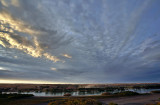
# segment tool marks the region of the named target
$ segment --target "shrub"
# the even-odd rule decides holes
[[[157,104],[144,104],[147,105],[160,105],[160,102],[155,103]]]
[[[35,95],[29,94],[17,94],[13,93],[15,94],[0,94],[0,98],[5,98],[12,99],[16,99],[20,98],[31,97]]]
[[[108,95],[112,95],[108,92],[105,92],[100,95],[105,95],[103,96]]]
[[[107,105],[118,105],[118,104],[111,102]]]
[[[57,100],[53,102],[51,102],[47,105],[101,105],[103,104],[99,102],[94,99],[86,98],[75,98],[73,99],[69,99]]]
[[[71,96],[71,94],[70,93],[66,93],[66,94],[63,95],[65,96]]]
[[[154,90],[156,91],[152,91],[149,93],[160,93],[160,90]]]
[[[126,91],[122,92],[114,93],[121,96],[130,96],[135,95],[139,95],[139,93],[131,91]]]
[[[156,105],[160,105],[160,101],[159,103],[158,101]]]

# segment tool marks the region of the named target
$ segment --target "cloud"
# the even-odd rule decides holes
[[[36,39],[34,40],[35,42],[35,47],[36,45],[35,49],[33,46],[29,45],[25,45],[22,43],[20,43],[18,42],[7,33],[0,33],[0,38],[2,38],[3,40],[1,40],[3,46],[6,47],[13,48],[21,50],[26,53],[34,57],[42,57],[43,56],[52,61],[57,62],[55,61],[59,61],[61,60],[47,53],[43,53],[43,49],[40,48],[39,45],[38,41]],[[3,42],[4,39],[5,40],[9,45],[5,45]]]
[[[67,54],[63,54],[61,55],[67,58],[71,58],[73,57]]]
[[[33,37],[33,41],[30,41],[29,38],[22,36],[21,36],[17,34],[13,31],[14,29],[7,23],[3,23],[6,21],[1,21],[1,25],[2,29],[1,27],[0,38],[1,38],[0,43],[3,47],[14,48],[21,50],[26,53],[34,57],[41,57],[43,56],[48,59],[55,62],[60,61],[61,61],[60,59],[55,56],[53,56],[50,54],[45,52],[44,49],[45,51],[44,47],[40,47],[42,46],[43,46],[43,45],[39,43],[36,36]],[[70,56],[69,56],[66,54],[67,57],[72,57]],[[30,32],[26,32],[29,34],[30,34]],[[20,31],[20,32],[22,31],[18,30],[16,31]],[[6,26],[7,25],[9,26]]]
[[[15,18],[12,16],[10,16],[12,15],[7,12],[9,11],[4,10],[2,11],[1,12],[0,16],[1,22],[3,20],[5,22],[9,23],[11,28],[14,30],[18,31],[19,32],[27,33],[31,35],[35,35],[40,34],[40,32],[33,29],[32,29],[31,25],[30,27],[27,23],[25,23],[19,19]]]
[[[32,16],[31,14],[26,15],[26,17],[19,16],[19,14],[15,13],[13,15],[13,11],[11,10],[17,10],[17,8],[21,8],[20,10],[24,10],[18,12],[28,13],[28,11],[26,11],[30,8],[33,8],[31,4],[30,6],[30,2],[23,2],[15,0],[11,2],[11,5],[9,1],[1,1],[1,4],[5,7],[0,10],[1,27],[2,27],[6,28],[4,29],[1,28],[1,36],[0,44],[4,47],[13,48],[21,50],[26,53],[34,57],[44,57],[47,59],[55,62],[60,61],[64,62],[64,60],[61,60],[57,57],[52,55],[53,51],[48,50],[54,48],[59,48],[65,44],[71,43],[70,42],[70,38],[66,39],[66,37],[64,37],[63,33],[58,33],[60,34],[56,35],[57,33],[58,32],[53,29],[50,29],[47,27],[41,24],[39,23],[42,23],[41,19],[47,20],[46,17],[38,17],[39,14],[37,14],[37,19],[39,21],[35,22],[31,22],[27,19],[27,22],[24,18]],[[41,11],[37,9],[32,9],[32,11],[39,12]],[[10,5],[10,7],[9,7],[5,5]],[[21,7],[23,5],[27,5],[23,7]],[[3,32],[6,30],[8,32]],[[34,19],[36,17],[33,16]],[[50,51],[51,53],[47,52]],[[21,5],[21,6],[17,6],[20,5]],[[50,45],[53,44],[52,46]],[[36,23],[36,27],[35,25]]]
[[[19,7],[20,6],[19,1],[20,0],[1,0],[2,5],[6,7],[8,7],[12,5],[16,7]]]
[[[35,0],[17,0],[10,2],[12,0],[2,0],[0,3],[0,15],[1,23],[0,42],[0,51],[2,52],[0,55],[0,65],[5,67],[13,68],[14,73],[4,74],[3,78],[11,76],[14,78],[23,79],[32,78],[36,80],[42,79],[38,77],[44,77],[47,81],[70,82],[106,83],[107,82],[146,81],[150,79],[150,81],[158,81],[159,67],[159,54],[160,40],[159,29],[156,27],[160,27],[159,15],[157,11],[160,9],[158,0],[137,1],[137,0],[130,1],[124,0],[120,2],[116,1],[112,1],[76,0],[63,1],[55,0],[39,0],[38,2]],[[48,62],[50,61],[62,61],[56,63]],[[1,28],[7,27],[6,30]]]
[[[3,67],[0,67],[1,72],[2,71],[6,71],[7,70]]]
[[[51,67],[51,70],[56,71],[57,71],[57,69],[53,67]]]

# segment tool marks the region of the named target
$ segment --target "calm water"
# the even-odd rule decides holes
[[[76,91],[78,92],[21,92],[21,94],[33,94],[35,96],[62,96],[67,93],[71,93],[73,97],[74,96],[83,96],[96,95],[100,95],[104,92],[106,91],[100,92],[96,91],[86,92],[82,92]],[[151,91],[156,90],[160,90],[160,89],[128,89],[128,91],[132,91],[140,93],[149,93]],[[8,93],[6,94],[11,93],[18,93],[16,92],[1,92],[4,93]],[[118,91],[114,91],[111,93],[119,92],[121,91],[116,90]]]

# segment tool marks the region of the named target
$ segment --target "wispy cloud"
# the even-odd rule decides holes
[[[160,21],[158,11],[160,9],[158,0],[151,0],[141,1],[135,0],[129,1],[125,0],[121,1],[101,0],[96,1],[92,0],[71,0],[67,1],[51,0],[0,0],[0,18],[1,22],[0,39],[0,61],[0,65],[9,68],[13,68],[13,72],[3,72],[3,78],[9,78],[9,76],[20,79],[23,78],[28,79],[26,78],[42,79],[38,77],[43,77],[50,81],[80,82],[100,82],[104,83],[109,82],[139,81],[145,81],[150,79],[151,82],[160,80],[157,74],[159,74],[160,46],[160,37],[159,33]],[[57,62],[56,64],[49,61]],[[6,30],[3,28],[7,27]]]
[[[67,54],[63,54],[61,55],[67,58],[71,58],[73,57]]]
[[[53,67],[51,67],[51,70],[56,71],[57,71],[57,69]]]
[[[34,43],[35,47],[32,47],[34,46],[28,44],[28,45],[23,44],[22,42],[18,42],[17,40],[10,36],[15,36],[11,33],[5,32],[0,32],[1,43],[0,44],[4,47],[13,48],[21,50],[26,53],[34,57],[41,57],[43,56],[52,61],[57,62],[55,61],[60,61],[60,59],[58,59],[58,58],[47,53],[44,53],[44,50],[40,47],[38,42],[36,38],[34,38]],[[6,44],[2,41],[4,41],[8,44]],[[20,36],[16,35],[14,35],[18,37]],[[24,38],[25,40],[23,41],[28,41]]]

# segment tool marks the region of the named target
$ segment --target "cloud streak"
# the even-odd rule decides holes
[[[61,55],[67,58],[71,58],[73,57],[67,54],[63,54]]]
[[[12,72],[3,73],[3,78],[6,79],[10,76],[13,78],[24,79],[31,79],[40,80],[42,76],[48,81],[72,83],[81,83],[85,81],[87,83],[126,82],[155,82],[160,80],[158,76],[159,72],[160,54],[159,56],[160,38],[160,32],[158,28],[160,25],[160,20],[158,12],[160,8],[159,6],[160,2],[157,0],[140,1],[136,0],[129,1],[125,0],[120,1],[102,0],[97,1],[91,0],[71,0],[67,1],[51,0],[38,0],[40,1],[32,0],[2,0],[0,3],[0,18],[1,22],[0,41],[0,51],[2,52],[0,55],[0,66],[11,68],[13,68]],[[49,61],[57,62],[56,64]]]
[[[14,48],[20,50],[21,50],[26,53],[32,56],[38,58],[36,57],[41,57],[43,56],[48,59],[54,62],[60,61],[60,59],[56,58],[58,57],[53,56],[48,53],[44,53],[44,51],[40,46],[36,38],[37,37],[34,37],[34,41],[33,42],[35,43],[32,43],[36,46],[34,48],[33,46],[28,44],[28,45],[23,44],[24,41],[25,42],[29,41],[28,40],[22,37],[20,37],[17,35],[12,35],[14,34],[9,32],[11,30],[7,29],[4,31],[5,30],[1,30],[0,35],[1,43],[0,43],[3,47]],[[18,42],[17,39],[18,38],[14,38],[11,36],[16,36],[20,38],[22,41],[22,42]],[[4,41],[8,44],[6,44],[2,41]],[[7,28],[9,27],[4,27]],[[5,31],[8,30],[9,30],[9,31]],[[5,25],[4,23],[3,25]]]

